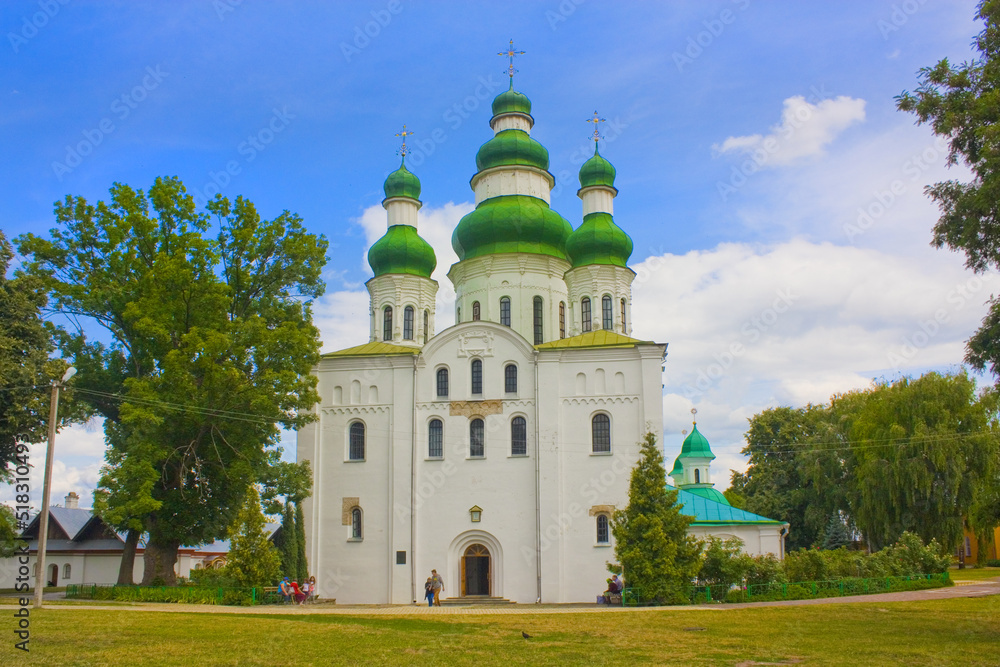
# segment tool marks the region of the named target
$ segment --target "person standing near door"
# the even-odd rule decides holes
[[[443,578],[437,573],[436,569],[432,569],[432,575],[434,598],[434,602],[435,606],[440,606],[440,594],[444,587]]]

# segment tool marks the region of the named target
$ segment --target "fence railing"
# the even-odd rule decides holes
[[[183,586],[136,586],[104,584],[67,585],[66,599],[108,600],[142,602],[160,602],[251,606],[250,605],[279,603],[282,599],[281,595],[272,594],[274,589]]]
[[[949,585],[949,574],[945,572],[937,574],[894,576],[874,578],[848,578],[820,581],[756,584],[737,586],[724,585],[712,586],[692,586],[685,592],[690,605],[715,601],[735,603],[742,602],[803,599],[848,596],[935,588]],[[622,595],[622,606],[640,606],[657,604],[656,601],[644,599],[637,590],[626,588]]]

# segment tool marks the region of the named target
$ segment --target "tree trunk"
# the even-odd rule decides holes
[[[144,572],[142,582],[142,586],[159,585],[171,586],[176,585],[176,578],[175,567],[177,560],[180,543],[176,541],[170,542],[155,542],[151,537],[145,548],[144,557]]]
[[[136,548],[142,532],[134,529],[129,529],[127,535],[123,551],[117,582],[118,585],[133,585],[134,581],[133,577],[135,556]]]

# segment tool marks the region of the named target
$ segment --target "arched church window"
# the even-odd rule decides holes
[[[385,306],[383,313],[383,340],[388,341],[392,340],[392,319],[393,315],[391,306]]]
[[[471,368],[471,393],[475,395],[482,394],[482,379],[483,375],[482,366],[482,361],[478,359],[472,361]]]
[[[608,415],[602,413],[594,415],[592,419],[592,453],[607,453],[611,451],[610,432],[610,419]]]
[[[449,386],[448,369],[442,368],[436,372],[436,392],[438,397],[447,397],[449,393]]]
[[[479,321],[481,318],[481,311],[480,302],[476,301],[472,303],[472,321]]]
[[[349,449],[348,456],[349,460],[365,460],[365,425],[361,422],[355,422],[350,425],[349,432]]]
[[[509,297],[502,297],[500,300],[500,323],[505,326],[511,327],[511,305]]]
[[[620,302],[621,308],[621,333],[627,333],[626,320],[626,301],[623,297]]]
[[[609,544],[609,524],[607,514],[598,514],[596,518],[596,540],[597,544]]]
[[[535,296],[533,300],[533,322],[534,344],[537,345],[543,343],[543,299],[539,296]]]
[[[351,510],[351,540],[363,540],[363,520],[361,508],[355,507]]]
[[[565,324],[566,320],[565,307],[565,303],[560,301],[559,308],[559,334],[561,339],[565,337]]]
[[[428,340],[429,332],[428,334],[429,326],[429,311],[425,309],[423,313],[423,343],[426,344]]]
[[[414,308],[408,305],[404,310],[403,337],[406,340],[414,340],[414,335],[413,329],[414,323]]]
[[[587,296],[581,300],[581,324],[583,332],[590,332],[592,328],[591,301]]]
[[[523,456],[527,454],[527,436],[526,421],[524,417],[517,416],[511,422],[511,456]]]
[[[512,363],[504,367],[505,393],[517,393],[517,365]]]
[[[484,421],[478,418],[470,421],[470,457],[475,458],[481,458],[485,456],[484,427]]]
[[[609,295],[604,295],[602,299],[602,328],[606,330],[613,330],[613,311],[612,300]]]
[[[439,458],[443,457],[443,422],[439,419],[434,419],[429,423],[428,430],[428,457],[433,458]]]
[[[696,484],[700,483],[700,471],[699,469],[695,469],[694,474],[694,480]]]
[[[71,566],[68,562],[64,565],[63,572],[63,578],[65,579],[69,579],[71,575]]]

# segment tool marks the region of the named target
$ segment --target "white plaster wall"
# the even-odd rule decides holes
[[[391,341],[393,344],[419,347],[424,344],[424,335],[423,312],[428,311],[427,339],[434,335],[435,319],[435,299],[439,283],[431,279],[407,274],[386,274],[371,278],[366,284],[370,297],[370,342],[383,342],[384,308],[390,305],[393,309]],[[407,306],[414,307],[413,340],[403,339],[404,311]]]
[[[613,215],[613,202],[615,195],[615,191],[613,188],[601,187],[591,187],[580,191],[579,195],[582,200],[582,214],[584,217],[590,213],[599,212],[605,212]]]
[[[508,166],[501,166],[492,168],[479,173],[472,178],[472,186],[475,193],[475,202],[477,206],[484,200],[503,195],[522,195],[529,196],[544,200],[547,204],[551,203],[550,192],[554,184],[554,180],[550,173],[540,169],[523,166],[512,167]]]
[[[632,328],[631,322],[632,316],[631,285],[636,274],[630,269],[611,265],[588,265],[570,269],[565,275],[568,294],[567,335],[576,335],[583,332],[581,304],[584,297],[589,297],[591,301],[591,330],[595,331],[603,328],[602,298],[606,293],[612,297],[613,331],[631,336]],[[626,315],[624,323],[621,316],[621,298],[626,300]]]
[[[387,212],[387,225],[391,227],[395,225],[407,225],[416,228],[418,220],[418,211],[422,206],[421,202],[408,198],[394,197],[383,201],[383,206]]]
[[[494,130],[495,134],[508,129],[518,129],[529,133],[533,124],[530,116],[522,114],[505,114],[491,121],[491,125]]]
[[[472,303],[479,300],[481,309],[481,320],[495,322],[500,321],[500,299],[505,296],[511,298],[511,328],[529,342],[533,342],[533,298],[539,295],[543,300],[543,342],[559,339],[558,316],[558,304],[568,300],[566,286],[563,276],[570,267],[567,261],[551,256],[510,253],[473,258],[453,264],[448,275],[456,287],[456,307],[461,309],[462,323],[472,320]]]

